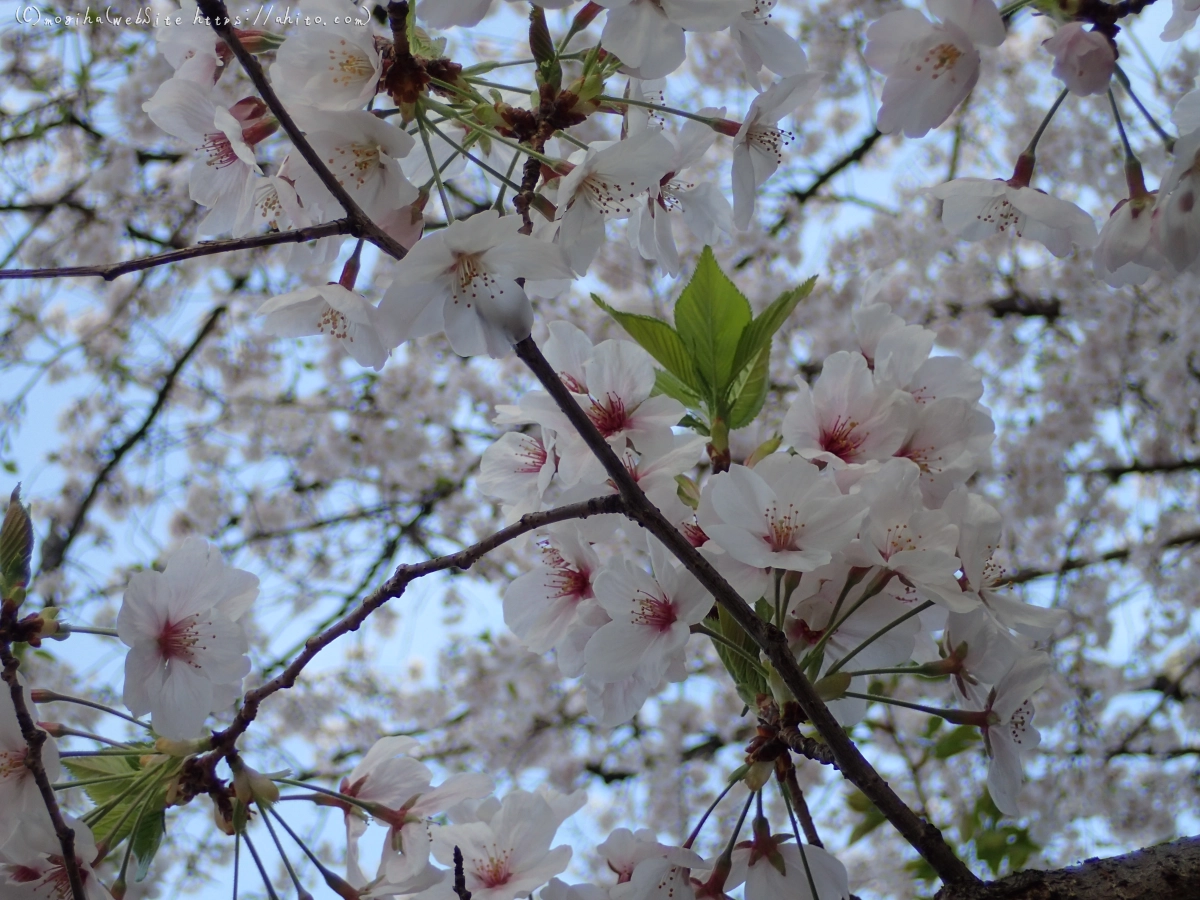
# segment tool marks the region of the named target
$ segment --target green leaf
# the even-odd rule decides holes
[[[145,807],[141,820],[153,819],[165,809],[168,783],[176,777],[183,761],[176,758],[160,758],[144,769],[138,757],[114,756],[64,758],[63,764],[78,780],[88,780],[105,776],[131,774],[136,777],[86,786],[84,790],[97,806],[108,806],[100,818],[90,823],[97,842],[106,842],[111,849],[131,834],[138,816],[138,807]],[[143,839],[143,851],[149,852],[151,837],[148,833]],[[148,753],[153,753],[152,745],[144,745]]]
[[[753,706],[756,694],[769,693],[767,683],[745,658],[715,640],[713,643],[720,659],[733,678],[739,695],[747,704]],[[718,608],[718,621],[707,620],[712,627],[730,642],[742,648],[755,659],[759,656],[758,646],[723,606]]]
[[[679,426],[693,431],[702,436],[709,436],[710,432],[707,424],[703,421],[689,414],[684,416],[679,422]]]
[[[136,757],[122,756],[91,756],[62,759],[62,765],[79,781],[91,780],[111,776],[137,774],[140,770]],[[84,791],[93,802],[99,805],[113,799],[129,789],[135,779],[131,777],[104,783],[84,786]],[[147,752],[153,752],[151,748],[147,747]]]
[[[709,411],[724,418],[724,410],[720,408],[732,379],[738,370],[735,366],[735,357],[741,335],[753,318],[750,304],[733,283],[720,269],[709,247],[705,247],[690,281],[681,294],[675,306],[675,324],[679,337],[690,352],[698,374],[708,389],[707,398],[714,408]]]
[[[980,741],[980,731],[976,726],[960,725],[940,737],[934,745],[933,750],[935,757],[943,760],[963,752]]]
[[[985,831],[975,835],[974,842],[976,856],[987,864],[993,875],[998,875],[1004,866],[1005,859],[1009,864],[1009,871],[1016,871],[1022,868],[1029,858],[1040,848],[1030,837],[1027,829],[1010,826],[1006,826],[1001,828]]]
[[[152,810],[148,808],[143,814],[132,837],[132,852],[136,861],[135,882],[143,881],[160,846],[165,830],[165,813],[163,809]]]
[[[769,345],[762,349],[757,357],[743,371],[731,387],[727,402],[730,408],[729,417],[729,429],[737,429],[749,425],[756,417],[765,403],[769,387],[769,372],[770,350]]]
[[[31,560],[34,543],[33,528],[28,508],[20,502],[20,484],[12,492],[8,506],[0,526],[0,599],[11,599],[18,589],[23,590],[29,583],[31,571]]]
[[[735,371],[746,365],[765,347],[769,346],[772,338],[793,311],[800,301],[810,295],[817,278],[813,276],[795,289],[783,293],[742,331],[738,344],[734,362]]]
[[[628,334],[671,374],[694,392],[702,388],[687,347],[670,324],[654,317],[617,311],[596,295],[592,294],[592,300],[623,327]]]
[[[699,410],[701,406],[701,399],[698,394],[669,372],[663,369],[655,369],[655,377],[654,394],[663,394],[679,401],[686,407],[693,410]]]

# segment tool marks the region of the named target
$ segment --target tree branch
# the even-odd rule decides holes
[[[783,632],[760,619],[723,577],[649,501],[530,337],[515,344],[516,355],[527,365],[602,464],[625,502],[625,514],[659,539],[731,615],[764,652],[813,725],[828,744],[841,773],[862,791],[947,884],[973,883],[978,880],[945,842],[936,826],[920,819],[876,772],[829,711],[799,667]]]
[[[1105,900],[1186,900],[1200,896],[1200,837],[1188,837],[1176,841],[1105,859],[1092,858],[1076,866],[1050,871],[1027,870],[993,882],[944,886],[935,896],[935,900],[1064,900],[1068,898],[1093,898]]]
[[[351,197],[308,141],[277,96],[255,56],[244,47],[236,35],[225,3],[221,0],[198,0],[199,13],[205,16],[213,29],[228,45],[301,156],[309,165],[345,211],[351,224],[349,234],[367,240],[397,260],[404,258],[407,251],[398,241],[374,223]]]
[[[222,757],[233,751],[237,740],[255,718],[262,701],[275,692],[292,687],[303,670],[319,652],[339,637],[359,629],[371,614],[389,600],[399,597],[412,581],[435,572],[454,568],[467,570],[484,555],[519,536],[556,522],[602,514],[621,513],[626,506],[620,496],[610,495],[525,515],[515,523],[460,551],[418,563],[401,565],[387,581],[363,600],[360,606],[333,625],[306,641],[303,651],[278,675],[263,685],[246,693],[234,720],[228,728],[212,734],[213,749],[201,763],[210,769]]]
[[[1066,560],[1056,568],[1048,569],[1027,568],[1019,570],[1005,581],[1011,584],[1020,584],[1043,577],[1056,576],[1095,565],[1124,561],[1130,557],[1135,548],[1124,547],[1112,550],[1093,558],[1071,558]],[[1161,549],[1166,549],[1200,543],[1200,530],[1181,533],[1157,546]]]
[[[222,305],[214,309],[206,319],[191,343],[176,361],[164,380],[149,411],[138,428],[125,439],[111,454],[108,461],[96,476],[65,531],[61,531],[53,524],[42,546],[40,573],[53,572],[61,566],[66,552],[83,527],[88,511],[109,477],[125,456],[147,433],[152,424],[166,404],[169,395],[179,375],[195,352],[214,329],[227,308]]]
[[[802,190],[790,190],[787,195],[793,202],[771,227],[768,232],[772,237],[777,236],[790,222],[795,212],[811,199],[840,172],[863,160],[876,143],[883,136],[879,129],[875,129],[854,148],[822,171],[808,187]]]
[[[87,900],[82,876],[78,864],[74,840],[74,831],[66,824],[56,800],[54,791],[42,761],[41,750],[48,736],[46,732],[38,728],[25,702],[24,692],[17,675],[19,663],[6,640],[0,643],[0,661],[3,665],[2,678],[7,685],[22,735],[28,748],[24,761],[34,778],[63,852],[63,864],[74,900]],[[17,814],[12,810],[7,810],[6,815]]]
[[[208,242],[174,251],[117,263],[53,268],[0,270],[0,280],[37,279],[68,277],[100,277],[107,281],[111,281],[125,274],[194,258],[285,243],[299,243],[331,236],[351,233],[353,226],[349,219],[343,219],[299,229],[250,237]]]

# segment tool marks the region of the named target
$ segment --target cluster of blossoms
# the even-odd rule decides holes
[[[816,679],[849,674],[829,705],[846,726],[861,720],[871,698],[861,693],[869,675],[883,671],[952,676],[962,712],[943,711],[944,717],[981,726],[992,762],[988,784],[1000,809],[1015,815],[1021,775],[1017,750],[1037,745],[1029,698],[1049,673],[1048,660],[1034,645],[1049,636],[1060,614],[1007,597],[1002,570],[991,560],[999,542],[1000,515],[965,483],[985,461],[994,431],[978,372],[956,356],[930,356],[935,334],[904,322],[881,303],[855,312],[859,349],[830,355],[812,387],[803,380],[783,422],[782,441],[770,442],[748,460],[696,482],[690,477],[704,453],[705,438],[673,428],[684,412],[677,400],[652,393],[655,377],[650,359],[634,342],[616,340],[594,345],[569,323],[552,323],[545,355],[645,493],[752,606],[785,628],[796,657]],[[663,685],[685,679],[688,636],[713,624],[709,594],[651,538],[648,571],[617,553],[617,515],[551,526],[540,539],[543,563],[508,586],[504,599],[505,622],[535,653],[554,649],[562,674],[583,678],[590,712],[606,725],[628,721]],[[508,517],[616,490],[547,395],[539,390],[498,411],[498,424],[527,426],[505,435],[484,453],[479,486],[502,503]]]
[[[355,18],[341,0],[309,0],[304,9],[323,14],[328,27],[306,28],[287,38],[256,30],[239,32],[247,49],[275,55],[269,78],[304,137],[351,199],[389,236],[410,252],[391,271],[392,286],[377,305],[354,291],[359,255],[354,255],[337,283],[305,287],[274,297],[260,308],[267,330],[282,337],[321,334],[337,339],[361,365],[381,369],[392,349],[407,340],[443,331],[458,354],[502,356],[529,333],[533,315],[529,295],[552,297],[588,271],[612,220],[629,219],[628,235],[643,256],[677,275],[680,265],[673,224],[680,219],[703,242],[750,223],[759,188],[774,172],[791,137],[775,125],[814,94],[823,76],[808,71],[804,53],[794,39],[768,19],[775,2],[614,2],[586,5],[576,16],[570,36],[608,9],[598,47],[582,55],[580,73],[566,88],[540,82],[542,97],[557,104],[536,137],[529,134],[532,113],[479,92],[491,82],[438,54],[444,45],[394,19],[390,34],[377,33],[374,21]],[[279,122],[257,98],[221,99],[227,53],[200,16],[190,26],[159,29],[160,48],[176,72],[143,107],[157,126],[197,149],[190,185],[192,199],[209,209],[200,231],[241,237],[264,227],[283,230],[331,222],[344,212],[325,181],[296,151],[288,152],[272,169],[258,159],[259,145],[279,129]],[[684,127],[672,135],[654,110],[664,108],[662,79],[684,60],[685,32],[727,30],[736,41],[753,85],[765,67],[781,77],[754,98],[742,122],[725,119],[723,108],[687,113]],[[462,173],[469,158],[491,182],[518,195],[522,216],[483,210],[456,222],[443,185]],[[688,170],[700,163],[719,134],[733,139],[732,206],[716,185],[689,180]],[[486,14],[490,3],[418,4],[415,15],[430,27],[471,26]],[[548,135],[578,124],[597,111],[620,114],[621,139],[588,143]],[[423,237],[425,206],[434,187],[441,193],[449,227]],[[305,250],[305,262],[330,264],[342,239],[328,238]],[[604,96],[605,82],[619,71],[629,76],[624,99]],[[520,186],[509,179],[522,169],[520,155],[540,168]],[[389,111],[364,109],[382,92],[397,106]],[[530,39],[536,55],[545,52],[533,30]]]

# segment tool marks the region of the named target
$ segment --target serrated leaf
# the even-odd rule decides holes
[[[20,502],[20,484],[12,492],[4,517],[0,525],[0,598],[9,599],[17,589],[27,588],[30,579],[32,551],[34,544],[33,528],[28,508]]]
[[[765,347],[769,347],[772,338],[799,303],[811,293],[816,281],[815,275],[793,290],[784,292],[774,301],[742,331],[735,356],[734,365],[740,369],[746,365]]]
[[[731,430],[747,426],[755,419],[765,403],[769,387],[769,374],[770,348],[768,344],[746,368],[731,388],[728,400],[729,408],[729,426]]]
[[[695,417],[689,414],[684,416],[678,424],[682,427],[695,431],[698,434],[706,437],[710,435],[710,431],[706,423]]]
[[[939,738],[934,745],[933,750],[935,757],[944,760],[965,751],[980,741],[981,737],[979,729],[975,726],[961,725],[954,728]]]
[[[676,303],[674,315],[676,331],[691,355],[697,372],[708,389],[706,397],[714,407],[711,412],[724,418],[723,402],[730,383],[736,373],[735,358],[742,331],[752,322],[752,312],[749,302],[719,267],[710,248],[706,246],[699,259],[695,272]]]
[[[182,760],[175,758],[163,759],[143,768],[138,757],[114,756],[64,758],[63,764],[79,781],[112,775],[132,773],[135,777],[111,782],[86,786],[84,790],[97,806],[109,806],[98,820],[89,823],[97,842],[105,842],[111,849],[130,835],[137,821],[139,807],[145,806],[142,820],[162,812],[166,806],[167,785],[177,774],[182,764]],[[149,745],[144,745],[149,754],[154,749]]]
[[[652,394],[663,394],[677,400],[690,409],[699,410],[701,406],[701,399],[698,394],[665,369],[655,369],[655,383]]]
[[[136,757],[124,756],[92,756],[90,757],[74,757],[63,759],[61,764],[78,780],[83,781],[119,775],[135,775],[141,770]],[[86,785],[83,789],[90,799],[97,804],[105,803],[128,790],[134,779],[129,778],[98,784]]]
[[[670,324],[654,317],[618,311],[593,293],[592,300],[622,326],[627,333],[673,376],[694,392],[701,390],[701,385],[687,347]]]
[[[135,882],[142,882],[148,873],[151,864],[160,846],[165,830],[165,813],[163,809],[145,810],[131,838],[132,852],[136,861]]]

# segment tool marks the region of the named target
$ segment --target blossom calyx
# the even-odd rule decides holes
[[[234,789],[238,799],[243,805],[248,806],[253,802],[261,807],[271,805],[279,799],[280,791],[270,775],[262,773],[244,764],[239,757],[234,756],[228,761],[234,774],[233,781]]]

